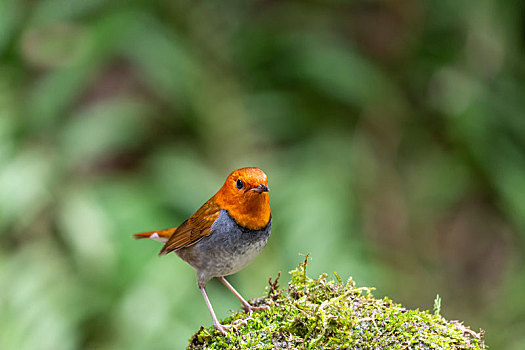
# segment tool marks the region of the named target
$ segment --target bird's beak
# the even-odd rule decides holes
[[[269,188],[265,185],[263,184],[261,184],[256,187],[249,190],[252,191],[259,193],[266,192],[270,191],[269,190]]]

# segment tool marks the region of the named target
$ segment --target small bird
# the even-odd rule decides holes
[[[208,200],[197,212],[177,227],[162,230],[139,233],[132,236],[138,239],[149,238],[165,243],[158,256],[174,252],[182,259],[192,266],[197,272],[198,284],[211,315],[215,328],[225,335],[230,326],[222,325],[218,321],[205,289],[207,281],[214,277],[218,278],[241,302],[245,311],[250,314],[253,310],[266,309],[268,306],[256,307],[249,304],[229,283],[224,277],[238,272],[258,256],[265,246],[269,238],[271,230],[272,217],[269,202],[269,192],[267,176],[260,168],[248,167],[233,171],[227,178],[224,184],[215,195]]]

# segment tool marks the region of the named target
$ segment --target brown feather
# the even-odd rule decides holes
[[[182,248],[188,247],[196,243],[206,236],[210,234],[210,229],[212,225],[217,219],[220,213],[220,208],[218,204],[217,205],[213,196],[193,215],[178,227],[168,240],[160,251],[159,255],[163,255]]]
[[[173,227],[175,228],[172,228],[161,230],[152,231],[134,234],[133,236],[135,239],[139,239],[152,238],[151,236],[155,234],[155,233],[161,238],[169,239],[174,232],[176,231],[177,227]]]

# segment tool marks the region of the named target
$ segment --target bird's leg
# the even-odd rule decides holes
[[[205,300],[207,306],[211,315],[213,321],[214,327],[224,335],[226,335],[227,331],[230,327],[231,326],[221,325],[219,322],[215,314],[206,292],[205,287],[199,287]]]
[[[224,277],[218,277],[219,280],[237,297],[241,302],[246,313],[251,313],[258,310],[268,309],[269,307],[268,305],[258,306],[253,306],[248,303],[234,288]]]

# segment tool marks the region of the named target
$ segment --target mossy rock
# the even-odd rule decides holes
[[[458,321],[448,321],[439,315],[439,305],[433,315],[427,311],[408,310],[387,298],[377,299],[372,296],[371,288],[357,288],[352,280],[342,283],[336,273],[336,281],[328,281],[326,273],[314,280],[306,275],[307,259],[297,269],[291,272],[292,277],[287,290],[278,289],[277,280],[269,285],[268,296],[254,302],[268,304],[270,309],[249,315],[239,312],[222,321],[223,324],[239,323],[245,320],[245,324],[231,330],[225,337],[213,328],[201,328],[190,340],[189,349],[486,349],[481,333],[476,333]]]

